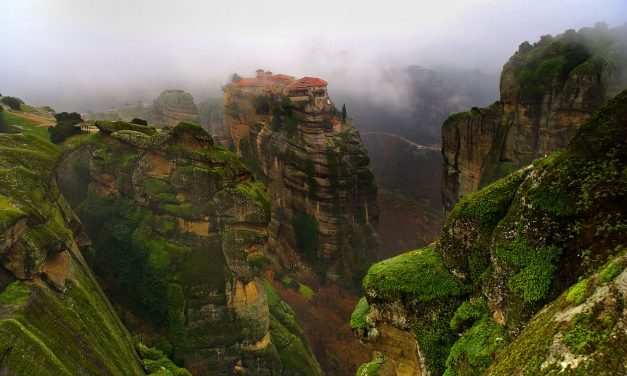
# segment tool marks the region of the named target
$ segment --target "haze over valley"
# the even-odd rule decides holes
[[[627,3],[622,0],[330,1],[299,3],[287,1],[135,1],[25,0],[0,2],[0,254],[0,374],[21,375],[415,376],[518,375],[627,375],[627,133]]]

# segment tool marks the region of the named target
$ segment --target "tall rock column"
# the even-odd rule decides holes
[[[311,268],[322,278],[343,282],[347,286],[355,285],[368,265],[377,259],[378,241],[375,231],[378,219],[377,190],[368,155],[351,119],[343,120],[326,94],[326,81],[323,92],[302,95],[302,86],[295,85],[297,92],[278,88],[269,82],[265,91],[251,91],[236,85],[228,86],[225,98],[225,120],[230,128],[234,143],[244,159],[261,178],[267,180],[272,216],[269,228],[270,235],[269,246],[285,266]],[[307,83],[312,77],[296,81]]]
[[[500,89],[501,95],[500,101],[489,107],[453,115],[445,121],[442,130],[442,151],[444,158],[442,193],[445,210],[450,211],[460,197],[475,191],[542,156],[547,155],[565,146],[581,124],[609,98],[615,95],[627,85],[627,26],[610,29],[601,27],[581,29],[578,33],[572,30],[555,37],[544,36],[533,46],[527,42],[523,43],[505,65],[501,75]]]

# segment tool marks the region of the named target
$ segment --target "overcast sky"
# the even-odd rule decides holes
[[[260,67],[297,76],[314,75],[329,79],[331,92],[334,84],[358,88],[378,71],[416,64],[431,67],[444,65],[476,68],[495,75],[521,42],[538,40],[540,35],[560,33],[567,29],[594,25],[598,21],[605,21],[611,26],[619,26],[627,21],[627,0],[441,0],[437,1],[397,0],[316,0],[306,1],[282,0],[172,1],[150,0],[0,0],[0,92],[6,95],[16,95],[33,104],[50,104],[58,110],[78,110],[93,109],[151,99],[163,89],[179,88],[191,91],[197,99],[219,94],[219,87],[234,71],[246,76]]]

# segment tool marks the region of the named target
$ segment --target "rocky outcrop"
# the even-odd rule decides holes
[[[201,125],[211,134],[216,144],[228,147],[231,145],[230,138],[230,132],[228,127],[224,120],[224,104],[222,98],[209,98],[197,104],[198,108]]]
[[[102,375],[145,375],[139,359],[135,352],[132,339],[98,285],[83,257],[82,252],[88,253],[90,244],[77,217],[59,192],[53,173],[60,151],[49,142],[34,136],[0,134],[0,237],[0,373],[14,375],[75,375],[79,374]]]
[[[374,229],[378,220],[377,191],[368,156],[355,127],[349,118],[343,123],[328,97],[297,97],[293,103],[288,95],[259,94],[236,91],[229,92],[225,101],[225,119],[231,131],[232,140],[248,165],[263,179],[267,181],[272,213],[269,229],[270,236],[269,245],[282,264],[289,268],[310,268],[325,279],[342,283],[346,286],[354,286],[355,280],[377,256],[378,242]]]
[[[174,126],[181,122],[199,122],[198,110],[192,95],[182,90],[165,90],[152,102],[152,115],[151,119],[157,126]]]
[[[363,340],[371,342],[384,355],[385,363],[396,366],[396,375],[405,374],[399,367],[415,354],[417,374],[551,374],[557,370],[569,374],[624,374],[625,349],[622,344],[627,313],[623,308],[626,266],[625,257],[627,205],[627,144],[627,91],[623,91],[592,116],[579,128],[567,147],[473,193],[465,196],[455,205],[444,227],[439,241],[427,248],[407,253],[373,265],[362,282],[366,297],[356,308],[350,324]],[[400,355],[390,350],[385,341],[404,336],[397,334],[399,330],[407,333],[400,343],[407,343],[407,337],[415,340],[413,348]]]
[[[453,115],[444,122],[442,129],[442,153],[444,157],[442,192],[445,209],[450,211],[459,198],[484,186],[529,163],[539,157],[547,155],[566,145],[581,124],[609,98],[615,95],[627,85],[627,30],[625,26],[612,29],[599,26],[593,29],[585,28],[577,32],[571,30],[557,37],[545,36],[533,46],[524,42],[503,68],[500,86],[501,100],[490,107]]]
[[[100,131],[67,154],[61,164],[59,177],[62,182],[75,182],[63,192],[77,203],[78,213],[94,242],[94,268],[105,284],[105,288],[131,332],[141,334],[144,342],[162,349],[196,375],[223,375],[246,374],[271,375],[320,375],[320,369],[300,331],[290,308],[269,292],[267,285],[260,277],[259,268],[266,260],[263,251],[268,237],[269,205],[264,185],[256,181],[235,154],[214,146],[211,137],[197,125],[185,123],[163,130],[120,122],[97,122]],[[79,180],[89,188],[80,192],[73,189]]]

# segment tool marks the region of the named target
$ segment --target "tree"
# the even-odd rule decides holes
[[[1,101],[4,105],[5,104],[15,111],[19,111],[21,107],[21,106],[24,102],[20,99],[16,97],[6,96],[7,97],[2,97]]]
[[[69,137],[74,134],[80,133],[80,129],[74,126],[83,122],[83,118],[79,114],[75,112],[69,113],[65,112],[61,112],[54,115],[54,116],[57,121],[57,125],[49,129],[50,133],[51,141],[54,143],[60,143]]]
[[[346,105],[344,104],[343,103],[341,114],[342,118],[342,122],[345,123],[346,123],[347,115]]]
[[[231,77],[231,82],[234,83],[235,83],[241,80],[242,78],[241,76],[236,73],[232,73],[234,74]]]
[[[147,120],[142,119],[138,118],[133,118],[131,121],[131,123],[139,125],[147,126],[148,124]]]

